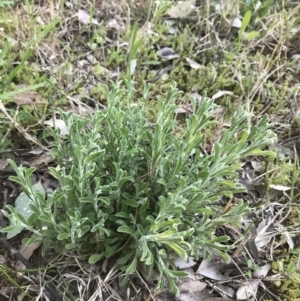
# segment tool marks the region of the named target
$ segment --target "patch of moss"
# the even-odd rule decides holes
[[[291,251],[286,248],[276,249],[275,254],[278,259],[271,264],[272,271],[276,274],[280,274],[284,275],[284,280],[276,281],[275,283],[278,289],[279,297],[284,301],[300,301],[300,270],[298,267],[295,271],[289,272],[288,268],[293,262],[295,267],[298,265],[300,248],[295,244],[295,250]],[[286,225],[284,226],[293,228],[299,226],[300,216],[300,209],[294,205],[286,221]],[[295,243],[297,239],[294,239]]]
[[[126,54],[124,54],[121,48],[116,48],[114,49],[108,49],[107,52],[107,56],[105,64],[106,67],[111,70],[115,69],[117,67],[122,67],[122,66],[126,61]],[[124,68],[123,66],[122,70]]]
[[[268,163],[268,168],[269,170],[273,170],[272,174],[269,176],[268,180],[270,184],[286,186],[289,186],[294,183],[298,183],[300,180],[300,170],[294,165],[295,164],[288,161],[290,160],[282,160],[278,159],[272,163]]]
[[[103,85],[99,85],[95,87],[91,90],[91,97],[93,97],[93,98],[101,103],[104,103],[106,100],[104,96],[105,94],[105,89]]]
[[[291,274],[287,274],[284,280],[278,282],[277,284],[278,288],[279,296],[283,301],[300,301],[300,290],[299,285],[300,279],[300,275],[299,271],[297,271]],[[276,261],[272,263],[272,270],[276,273],[282,272],[286,270],[291,261],[295,261],[295,265],[298,261],[298,256],[293,255],[289,255],[279,261]],[[282,267],[283,267],[283,271],[282,271]]]

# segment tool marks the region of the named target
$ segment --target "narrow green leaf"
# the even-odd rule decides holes
[[[291,261],[288,266],[287,268],[287,272],[290,273],[294,273],[296,271],[296,267],[293,261]]]
[[[41,242],[41,238],[40,237],[32,236],[33,237],[23,239],[22,242],[24,244],[27,246],[29,246],[34,243],[37,242]]]
[[[253,31],[246,33],[245,38],[245,39],[249,41],[254,39],[258,37],[259,36],[259,32],[257,31]]]
[[[70,233],[61,233],[57,235],[57,239],[59,240],[63,240],[67,239],[71,237]]]
[[[121,233],[126,233],[131,235],[134,236],[134,234],[131,228],[127,226],[122,226],[118,227],[117,231]]]
[[[189,259],[188,258],[188,256],[185,250],[178,245],[178,244],[170,242],[169,244],[168,242],[168,246],[174,250],[179,257],[185,260]]]
[[[38,217],[37,213],[33,212],[29,217],[27,222],[29,226],[32,226],[36,221]]]
[[[96,152],[90,155],[89,156],[87,159],[86,163],[89,163],[100,157],[102,154],[103,156],[104,151],[102,150],[97,152]]]
[[[129,219],[129,215],[127,213],[123,212],[118,212],[118,214],[117,212],[115,216],[117,217],[126,218],[124,219]]]
[[[242,23],[240,30],[241,32],[245,32],[246,29],[249,24],[251,17],[251,11],[248,10],[245,14],[243,18]]]
[[[94,264],[100,260],[103,256],[103,254],[94,254],[90,256],[88,261],[90,265],[91,264]]]
[[[139,203],[132,199],[126,199],[124,198],[122,202],[127,205],[135,208],[139,207]]]
[[[187,273],[183,271],[169,270],[168,269],[168,274],[175,278],[176,276],[176,278],[179,277],[177,278],[186,277],[188,274]]]
[[[37,168],[32,167],[30,168],[28,168],[25,172],[25,178],[28,179],[33,173],[36,169]]]
[[[135,256],[131,264],[130,264],[126,270],[127,275],[128,274],[131,274],[135,272],[137,267],[137,257]]]
[[[77,247],[78,249],[78,246],[77,245],[73,243],[70,243],[65,245],[66,250],[70,250],[76,248]]]
[[[51,173],[55,178],[59,180],[61,177],[61,175],[59,171],[52,167],[50,167],[48,168]]]
[[[51,223],[51,218],[46,214],[42,214],[38,216],[38,219],[45,222],[50,223]]]

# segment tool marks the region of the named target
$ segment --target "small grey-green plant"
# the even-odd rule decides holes
[[[223,197],[231,197],[236,193],[244,191],[237,181],[237,172],[241,167],[241,159],[253,155],[271,155],[271,152],[261,150],[275,141],[275,134],[270,130],[267,117],[263,117],[256,125],[250,128],[248,120],[249,115],[240,107],[231,121],[230,127],[224,130],[213,146],[211,153],[201,151],[206,141],[205,131],[216,124],[212,114],[217,107],[211,99],[204,97],[200,103],[192,100],[193,113],[187,118],[185,126],[179,131],[179,125],[174,114],[176,107],[175,101],[180,97],[180,92],[172,85],[164,98],[157,99],[157,107],[154,111],[147,103],[151,94],[151,87],[145,84],[143,96],[138,100],[132,81],[126,81],[126,89],[117,83],[109,91],[106,87],[107,110],[97,109],[86,117],[80,117],[70,112],[60,112],[70,133],[62,137],[58,129],[52,131],[55,142],[52,153],[60,169],[48,168],[59,181],[60,187],[47,197],[41,191],[33,188],[30,177],[34,170],[16,166],[11,162],[17,174],[12,180],[20,184],[31,201],[29,208],[33,211],[26,220],[11,206],[7,206],[8,211],[2,211],[12,222],[10,226],[0,231],[9,232],[20,226],[32,232],[32,237],[24,242],[29,244],[36,240],[43,240],[43,253],[50,245],[58,252],[72,251],[90,255],[89,262],[94,263],[101,259],[114,257],[117,261],[118,267],[126,272],[125,281],[140,268],[147,271],[150,278],[154,270],[160,273],[158,288],[164,288],[166,278],[173,292],[179,292],[175,282],[186,273],[177,271],[171,256],[179,256],[185,260],[190,255],[197,258],[200,250],[205,259],[216,253],[229,260],[227,252],[230,248],[227,236],[215,236],[216,229],[225,223],[239,226],[243,215],[249,212],[248,205],[241,200],[228,212],[221,215],[222,208],[219,202]]]

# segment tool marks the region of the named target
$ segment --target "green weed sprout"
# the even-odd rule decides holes
[[[28,244],[43,239],[43,253],[50,246],[57,251],[90,252],[89,263],[94,264],[99,260],[114,256],[117,260],[118,267],[126,272],[125,282],[141,268],[149,273],[149,278],[157,270],[160,274],[157,288],[162,289],[167,281],[171,290],[178,294],[177,281],[186,274],[177,270],[172,260],[172,256],[178,256],[184,259],[194,255],[197,259],[200,249],[207,260],[214,252],[229,260],[227,252],[230,248],[227,236],[216,236],[215,232],[218,227],[226,223],[239,226],[243,216],[249,212],[248,205],[241,200],[227,213],[220,215],[221,209],[219,202],[223,197],[230,197],[245,190],[237,183],[237,172],[241,167],[241,159],[253,155],[274,155],[262,149],[276,141],[276,135],[269,129],[270,125],[266,116],[250,129],[247,119],[251,116],[241,108],[237,110],[228,129],[224,129],[218,141],[214,143],[211,153],[201,152],[206,140],[205,131],[218,123],[213,118],[213,112],[217,108],[212,99],[204,97],[200,103],[192,100],[193,113],[188,117],[182,131],[178,131],[179,124],[174,115],[175,102],[181,94],[174,85],[170,87],[164,98],[158,98],[156,110],[150,108],[147,102],[151,94],[151,86],[144,84],[143,97],[137,98],[133,82],[129,80],[124,84],[115,83],[110,90],[106,87],[107,110],[96,109],[86,117],[80,117],[71,112],[60,112],[70,133],[63,137],[58,130],[51,130],[55,141],[52,153],[61,169],[49,168],[54,177],[58,179],[61,186],[48,196],[31,187],[30,176],[35,170],[16,166],[11,162],[18,176],[10,178],[21,184],[25,193],[30,196],[32,213],[26,221],[11,205],[7,207],[8,211],[3,211],[6,217],[14,221],[13,225],[0,231],[9,232],[15,227],[22,227],[32,232],[32,237],[24,241]]]

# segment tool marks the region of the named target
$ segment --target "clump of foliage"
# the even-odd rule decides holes
[[[94,263],[103,258],[115,257],[120,268],[126,272],[127,278],[141,267],[151,275],[155,270],[160,272],[158,287],[163,289],[166,279],[172,290],[178,292],[175,281],[186,274],[177,270],[172,260],[172,255],[187,259],[189,255],[197,257],[200,250],[206,259],[216,253],[229,260],[226,251],[230,249],[227,236],[216,237],[215,232],[218,227],[226,223],[239,226],[243,215],[249,212],[248,205],[241,200],[229,211],[222,215],[219,201],[224,197],[230,197],[244,189],[237,183],[237,172],[241,167],[240,159],[252,155],[269,155],[273,153],[260,150],[276,141],[275,134],[270,130],[267,117],[263,117],[255,126],[250,127],[248,122],[249,114],[240,107],[232,119],[230,127],[224,130],[213,146],[210,155],[202,150],[206,140],[205,131],[217,123],[213,118],[213,112],[217,108],[212,99],[204,98],[200,103],[192,100],[193,113],[187,118],[183,131],[178,131],[178,123],[174,114],[176,100],[181,93],[172,85],[165,96],[158,99],[155,112],[147,103],[151,95],[151,86],[144,84],[144,91],[142,97],[138,98],[132,81],[126,80],[125,85],[114,84],[110,90],[106,88],[107,109],[103,110],[97,109],[86,117],[80,117],[70,112],[60,112],[70,132],[62,138],[58,129],[51,131],[55,141],[52,153],[61,169],[49,168],[51,172],[59,181],[60,187],[47,197],[31,184],[30,176],[35,169],[19,167],[12,163],[18,176],[10,178],[19,183],[32,202],[30,206],[31,213],[27,220],[11,206],[7,206],[8,212],[2,211],[11,220],[11,226],[0,231],[9,232],[19,226],[32,232],[32,237],[24,241],[29,244],[36,240],[43,240],[43,252],[51,246],[57,251],[79,251],[83,254],[90,253],[89,262]],[[149,124],[149,115],[155,122]]]
[[[299,300],[300,296],[300,291],[299,287],[300,277],[299,269],[297,266],[299,255],[299,249],[297,248],[287,254],[286,254],[284,250],[278,250],[278,254],[283,255],[282,258],[276,261],[272,262],[272,270],[276,273],[281,276],[279,280],[275,281],[275,285],[277,286],[283,301],[287,301],[289,300],[294,301]]]

